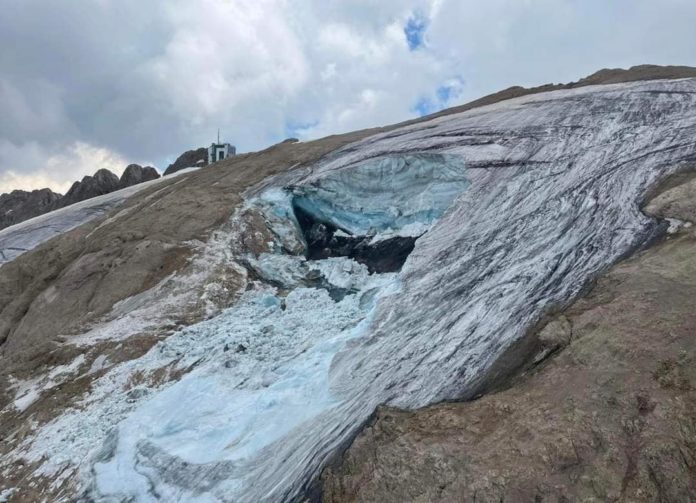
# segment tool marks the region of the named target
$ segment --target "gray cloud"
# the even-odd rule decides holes
[[[161,168],[182,150],[210,142],[219,126],[226,138],[245,150],[258,149],[291,134],[307,138],[406,119],[433,107],[450,106],[514,84],[528,85],[573,80],[602,67],[626,66],[643,63],[696,64],[695,3],[684,0],[580,0],[260,0],[140,1],[128,0],[67,0],[59,2],[32,0],[3,0],[0,29],[0,191],[43,184],[63,189],[68,182],[104,166],[114,169],[129,162],[154,163]],[[408,44],[404,28],[415,15],[425,30],[417,47]]]

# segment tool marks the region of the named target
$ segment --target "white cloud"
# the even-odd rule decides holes
[[[80,142],[76,142],[53,153],[48,152],[38,143],[34,141],[18,146],[5,141],[0,141],[0,163],[10,168],[0,171],[0,193],[8,192],[15,189],[32,190],[48,187],[57,192],[64,193],[69,189],[73,182],[80,179],[87,174],[92,174],[103,167],[120,176],[128,163],[123,157],[107,149],[96,147]]]
[[[182,120],[190,119],[193,125],[210,124],[217,120],[229,120],[236,110],[244,110],[248,103],[263,107],[268,99],[287,96],[299,91],[308,79],[305,57],[293,32],[278,10],[283,4],[270,0],[257,0],[253,2],[225,2],[217,0],[206,0],[202,2],[170,2],[166,8],[169,21],[176,28],[162,55],[142,65],[143,77],[153,79],[155,86],[168,96]],[[273,105],[278,106],[278,102],[273,99]],[[268,110],[260,109],[261,114]]]
[[[0,52],[0,178],[41,175],[55,187],[65,185],[64,175],[79,178],[103,166],[140,159],[157,159],[160,170],[184,150],[209,143],[220,127],[224,138],[237,144],[241,151],[255,150],[293,134],[305,139],[405,120],[422,111],[458,104],[514,84],[531,85],[574,80],[603,67],[627,66],[641,63],[696,64],[696,32],[692,28],[696,4],[686,0],[619,0],[610,3],[603,0],[338,0],[164,0],[145,2],[138,0],[78,0],[46,3],[39,0],[5,0],[0,25],[0,46],[15,48]],[[404,30],[409,19],[417,19],[424,29],[423,44],[410,51]],[[76,145],[98,146],[110,155],[89,154],[90,161],[77,161]],[[23,146],[12,158],[8,144]]]

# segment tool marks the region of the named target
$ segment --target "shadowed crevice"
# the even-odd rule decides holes
[[[319,220],[294,203],[293,208],[307,246],[306,255],[309,260],[320,260],[332,257],[349,257],[367,266],[370,273],[383,273],[400,271],[405,261],[414,248],[417,237],[407,237],[399,236],[373,242],[373,236],[357,236],[351,235],[329,222]]]

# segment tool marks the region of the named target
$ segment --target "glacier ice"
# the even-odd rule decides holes
[[[368,275],[365,267],[341,257],[314,265],[329,277],[328,281],[354,291],[336,303],[325,289],[297,287],[281,300],[275,288],[263,286],[246,293],[236,305],[212,319],[187,328],[162,341],[140,359],[121,364],[97,381],[96,388],[80,410],[67,414],[43,430],[36,442],[36,455],[53,452],[45,467],[46,473],[59,473],[68,465],[78,465],[83,452],[96,442],[104,442],[88,462],[90,483],[98,492],[88,497],[113,496],[140,501],[206,501],[210,498],[222,499],[238,490],[260,453],[272,450],[271,445],[300,425],[335,407],[339,400],[329,389],[328,373],[332,358],[351,339],[362,335],[377,299],[399,289],[395,274]],[[135,372],[145,373],[167,367],[191,370],[178,381],[153,389],[144,386],[129,389],[128,385]],[[223,479],[213,474],[224,470]]]
[[[427,231],[468,185],[465,163],[460,157],[434,153],[409,153],[401,155],[385,155],[312,180],[306,179],[282,189],[273,187],[260,194],[257,202],[276,237],[280,248],[293,253],[303,252],[306,257],[313,260],[345,256],[367,265],[370,272],[394,272],[399,270],[412,250],[416,239]]]
[[[245,258],[262,279],[284,285],[287,295],[262,283],[222,314],[172,335],[140,359],[117,366],[100,379],[80,410],[71,411],[42,429],[26,455],[79,466],[92,497],[112,501],[163,499],[169,501],[274,501],[296,499],[381,402],[411,409],[443,400],[471,397],[491,374],[497,357],[522,336],[547,308],[567,303],[597,274],[660,231],[658,222],[640,213],[639,203],[650,187],[696,157],[696,79],[587,87],[519,98],[375,135],[343,148],[310,167],[268,184],[249,201],[264,215],[275,238],[271,254]],[[378,240],[401,233],[419,237],[399,273],[369,275],[362,266],[344,257],[315,262],[303,256],[306,244],[292,207],[296,205],[339,229],[344,236],[365,235]],[[155,369],[167,365],[191,370],[177,382],[144,389],[141,396],[129,397],[122,384],[136,369]],[[340,299],[328,294],[332,285],[345,291]],[[384,173],[371,193],[371,173]],[[323,281],[319,287],[307,285],[308,277]]]
[[[324,176],[292,187],[292,204],[320,221],[330,224],[351,235],[374,235],[384,233],[403,235],[421,235],[433,221],[440,217],[467,185],[465,164],[461,157],[435,153],[410,153],[402,155],[386,155],[360,163],[354,167],[330,173]]]

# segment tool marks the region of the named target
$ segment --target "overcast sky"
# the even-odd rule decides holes
[[[696,0],[101,0],[0,0],[0,191],[46,187],[65,192],[71,182],[104,167],[119,174],[128,163],[151,164],[162,170],[182,151],[211,143],[219,126],[223,137],[243,151],[257,150],[291,136],[308,139],[371,126],[384,125],[459,104],[515,84],[526,86],[576,80],[603,67],[625,67],[643,63],[696,65]]]

